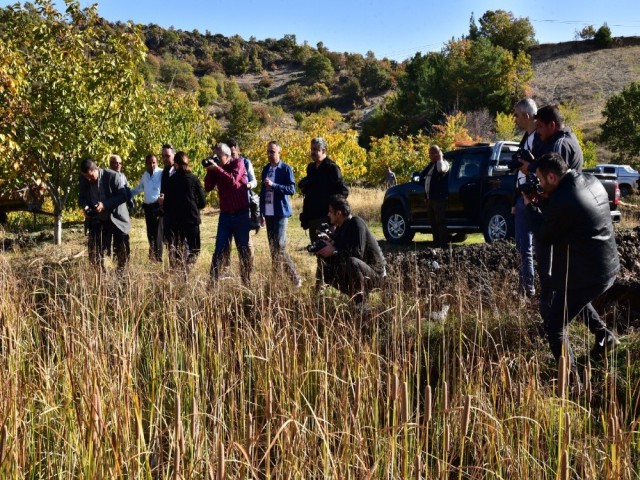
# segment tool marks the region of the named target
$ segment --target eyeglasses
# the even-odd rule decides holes
[[[267,154],[275,154],[278,152],[275,150],[267,150]]]

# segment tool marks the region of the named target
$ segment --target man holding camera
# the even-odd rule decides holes
[[[124,269],[128,261],[130,253],[129,239],[130,219],[126,203],[131,197],[130,191],[125,184],[124,176],[109,169],[99,168],[91,159],[85,159],[80,164],[81,175],[79,181],[79,191],[78,202],[85,215],[88,232],[88,247],[90,263],[104,270],[104,257],[105,251],[111,240],[119,271]]]
[[[519,293],[531,298],[535,295],[534,276],[533,235],[527,218],[525,214],[523,197],[520,193],[523,186],[527,184],[527,174],[518,170],[516,174],[516,193],[512,210],[515,222],[515,237],[516,247],[520,255],[519,282]],[[519,145],[518,159],[522,158],[521,152],[529,152],[533,158],[541,150],[540,138],[536,131],[536,123],[535,116],[537,112],[537,105],[532,99],[526,98],[517,102],[514,108],[514,118],[516,124],[524,133]]]
[[[561,155],[555,152],[542,156],[537,162],[536,173],[543,191],[542,196],[547,200],[542,210],[532,203],[530,198],[525,196],[526,213],[535,236],[539,240],[552,245],[551,293],[549,304],[540,307],[552,353],[558,361],[563,351],[573,372],[576,372],[575,360],[566,335],[566,324],[580,313],[583,321],[595,336],[596,342],[592,351],[592,356],[599,356],[617,346],[619,342],[613,333],[608,330],[590,302],[609,288],[613,283],[619,268],[619,261],[609,209],[608,194],[597,178],[570,170]]]
[[[583,154],[577,138],[570,129],[564,125],[564,118],[557,105],[549,105],[539,108],[535,115],[536,131],[541,140],[540,151],[536,152],[536,157],[548,153],[557,153],[564,161],[568,168],[577,173],[581,173],[583,164]],[[541,308],[546,308],[550,300],[551,288],[552,246],[541,239],[536,239],[536,247],[537,269],[540,282],[540,302]],[[521,161],[522,165],[520,170],[524,173],[536,173],[537,162]]]
[[[242,281],[245,286],[249,285],[252,266],[252,261],[249,249],[249,235],[250,231],[249,206],[247,191],[247,177],[243,161],[239,158],[233,158],[229,146],[221,143],[216,146],[214,159],[206,159],[202,162],[207,171],[205,179],[205,191],[209,192],[217,187],[220,204],[220,210],[215,248],[210,269],[211,278],[214,283],[218,280],[220,268],[226,251],[230,248],[231,240],[234,238],[240,259],[240,272]]]
[[[364,306],[371,289],[381,286],[386,274],[386,262],[377,242],[364,221],[360,217],[352,216],[350,205],[345,197],[338,195],[334,195],[329,198],[328,214],[331,224],[335,230],[332,237],[326,236],[322,240],[327,244],[315,253],[322,261],[322,267],[323,277],[326,283],[333,286],[343,293],[350,295],[356,305]]]

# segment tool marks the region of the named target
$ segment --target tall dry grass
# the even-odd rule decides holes
[[[362,318],[343,297],[330,289],[319,296],[309,287],[297,291],[271,273],[269,262],[260,262],[250,291],[233,281],[209,286],[205,268],[198,268],[187,278],[145,268],[143,258],[124,275],[97,275],[88,268],[84,258],[73,259],[52,249],[16,256],[0,255],[0,478],[308,478],[637,479],[640,453],[637,404],[640,373],[631,347],[622,349],[605,364],[586,369],[584,394],[572,398],[568,384],[557,392],[557,367],[539,334],[535,306],[510,297],[511,277],[490,286],[497,294],[489,298],[468,286],[461,271],[454,290],[442,293],[437,286],[406,282],[412,272],[394,272],[385,290],[372,294],[370,318]],[[588,331],[572,327],[572,341],[578,354],[591,346]],[[444,320],[433,320],[444,302],[451,307]]]

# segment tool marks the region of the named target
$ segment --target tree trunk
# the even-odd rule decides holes
[[[56,213],[55,217],[54,234],[54,244],[59,246],[62,242],[62,213]]]

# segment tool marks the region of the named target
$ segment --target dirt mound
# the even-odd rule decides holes
[[[464,246],[453,246],[448,249],[440,249],[428,248],[420,251],[404,252],[389,252],[385,254],[388,264],[389,279],[405,291],[415,291],[420,295],[429,295],[435,292],[457,295],[464,294],[481,299],[486,306],[496,305],[516,296],[519,257],[514,245],[508,242],[497,242],[490,244],[479,244]],[[632,328],[640,328],[640,227],[633,230],[620,231],[616,233],[621,269],[612,288],[600,297],[595,304],[597,309],[615,322],[619,331],[626,331]],[[460,289],[461,284],[465,286],[464,291]]]

